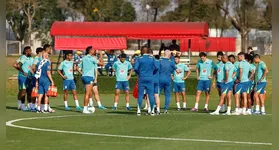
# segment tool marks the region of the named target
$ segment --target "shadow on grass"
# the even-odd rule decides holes
[[[6,109],[9,109],[18,111],[18,108],[13,106],[6,106]]]
[[[105,113],[111,114],[115,114],[128,115],[136,115],[136,112],[132,111],[116,111],[118,110],[114,111],[107,112]]]

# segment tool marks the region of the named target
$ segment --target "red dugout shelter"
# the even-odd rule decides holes
[[[190,48],[192,52],[197,52],[201,51],[212,52],[221,50],[222,51],[235,51],[235,38],[220,38],[208,37],[209,33],[208,28],[208,24],[204,22],[54,22],[51,28],[51,35],[54,36],[55,42],[53,47],[57,50],[74,50],[79,49],[84,50],[87,46],[92,45],[96,49],[127,49],[127,39],[151,39],[155,40],[162,39],[176,39],[180,40],[180,47],[181,51],[188,51]],[[191,38],[191,44],[189,44],[190,40]]]

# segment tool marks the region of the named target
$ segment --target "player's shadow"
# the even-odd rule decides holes
[[[76,108],[72,106],[68,106],[72,109],[70,110],[65,110],[65,109],[64,105],[59,105],[57,106],[51,106],[51,109],[52,107],[55,111],[56,110],[67,112],[72,112],[81,113],[77,111],[76,112]]]
[[[6,106],[6,109],[17,110],[18,110],[18,108],[13,106]]]
[[[112,111],[111,111],[105,113],[111,114],[115,114],[128,115],[134,115],[137,113],[134,111],[130,111],[120,110],[122,111],[118,110],[114,110]]]

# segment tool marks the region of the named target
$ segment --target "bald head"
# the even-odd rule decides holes
[[[228,58],[229,57],[225,54],[223,54],[222,58],[222,62],[225,63],[229,61]]]
[[[164,55],[165,58],[169,58],[170,60],[171,52],[170,50],[165,50]]]

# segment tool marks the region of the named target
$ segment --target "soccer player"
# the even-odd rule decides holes
[[[46,58],[50,63],[51,66],[51,62],[49,56],[51,53],[52,48],[51,47],[49,44],[44,44],[43,48],[43,52],[40,58],[39,57],[39,62],[42,61],[43,57],[44,54]],[[48,103],[45,103],[45,101],[44,96],[43,96],[41,104],[42,104],[42,106],[46,105],[48,106],[48,110],[50,113],[54,113],[55,112],[50,106],[49,100]],[[41,107],[42,111],[44,108],[45,107]]]
[[[251,115],[252,113],[252,106],[253,108],[252,104],[254,100],[253,96],[254,94],[254,75],[256,67],[255,66],[252,62],[253,62],[253,56],[249,54],[247,54],[245,55],[245,59],[248,63],[249,62],[251,69],[251,71],[249,73],[249,77],[251,77],[249,81],[249,84],[247,92],[247,109],[246,113],[247,115]]]
[[[48,101],[49,100],[48,97],[47,92],[50,85],[54,86],[54,82],[52,78],[51,71],[51,64],[48,58],[48,54],[47,53],[43,53],[42,58],[44,59],[42,59],[37,67],[36,75],[35,76],[37,80],[36,82],[36,86],[38,86],[38,96],[37,113],[43,112],[41,113],[47,113],[49,112]],[[45,104],[43,109],[41,112],[41,102],[44,95],[44,100]]]
[[[178,112],[181,109],[180,104],[179,96],[181,93],[183,102],[183,106],[182,110],[186,111],[186,100],[185,85],[184,81],[188,78],[191,73],[190,69],[184,64],[180,63],[180,56],[175,56],[175,60],[176,66],[177,69],[181,70],[181,73],[173,72],[172,78],[174,82],[174,89],[173,89],[175,93],[175,96],[177,107]],[[186,76],[184,76],[184,72],[187,72]]]
[[[255,53],[254,59],[254,63],[255,63],[257,67],[256,66],[255,81],[255,91],[254,96],[256,103],[256,109],[254,113],[255,114],[260,114],[264,115],[266,114],[265,109],[264,103],[265,99],[264,93],[265,94],[266,81],[266,77],[268,73],[268,69],[265,63],[260,59],[260,55],[256,54]],[[260,104],[261,106],[261,112],[260,109]]]
[[[175,70],[178,74],[182,72],[176,68],[175,63],[170,60],[171,52],[172,51],[166,50],[165,49],[164,57],[160,59],[159,81],[160,93],[164,90],[165,100],[164,113],[167,115],[170,102],[171,86],[171,82],[172,80],[171,75]]]
[[[160,57],[159,55],[155,55],[154,59],[155,58],[156,67],[157,66],[158,66],[158,70],[154,75],[154,95],[156,106],[156,112],[154,112],[158,115],[160,115],[160,102],[159,91],[160,93],[159,83],[160,73],[159,75],[160,67],[160,60],[159,62]]]
[[[73,70],[76,70],[76,64],[75,66],[72,60],[72,56],[73,57],[72,53],[68,52],[67,54],[66,52],[66,58],[59,66],[57,71],[59,75],[63,78],[63,84],[64,96],[64,100],[65,110],[68,111],[70,110],[70,106],[69,108],[67,100],[68,95],[68,91],[71,90],[73,94],[74,102],[75,100],[76,110],[78,111],[82,111],[82,109],[79,105],[79,103],[76,91],[76,86],[74,81]],[[63,70],[63,75],[62,73]]]
[[[218,61],[215,66],[213,81],[213,87],[215,87],[215,84],[220,98],[222,94],[221,91],[222,87],[224,83],[223,84],[224,76],[224,64],[222,60],[223,52],[219,51],[218,53],[217,51],[217,59]],[[222,106],[220,110],[222,112],[226,111],[225,110],[225,104],[222,104]],[[215,83],[216,81],[216,85]]]
[[[208,112],[208,104],[210,96],[210,89],[212,76],[211,73],[211,69],[214,69],[214,64],[212,60],[208,59],[206,53],[202,52],[199,55],[200,59],[196,65],[196,75],[198,82],[196,95],[196,99],[195,106],[191,111],[198,111],[198,107],[200,99],[201,92],[204,91],[206,96],[206,102],[204,107],[204,111],[207,112]]]
[[[233,90],[233,94],[235,98],[237,84],[239,83],[238,76],[239,78],[239,70],[238,69],[239,65],[239,61],[236,61],[235,56],[233,55],[229,55],[229,60],[235,67],[236,74],[233,79],[234,83]],[[236,103],[235,104],[236,106]]]
[[[43,52],[43,48],[39,47],[36,49],[36,54],[38,55],[34,57],[32,65],[32,69],[34,73],[32,77],[32,88],[35,87],[36,87],[36,80],[37,80],[35,76],[37,66],[39,62],[39,58],[41,57]],[[37,108],[36,104],[37,98],[33,98],[32,96],[32,105],[31,110],[32,112],[36,112],[37,111],[36,108]]]
[[[97,103],[99,109],[108,109],[102,105],[101,102],[98,89],[98,66],[96,63],[95,68],[95,82],[93,84],[93,90],[90,94],[89,99],[89,104],[88,106],[90,107],[94,107],[93,102],[93,95],[94,93],[94,98]],[[101,58],[98,59],[99,58],[95,55],[97,54],[93,55],[93,57],[94,57],[100,61],[98,62],[102,61]],[[100,63],[99,65],[101,65]]]
[[[94,57],[92,57],[96,54],[96,50],[91,47],[93,46],[88,46],[86,49],[86,55],[87,56],[83,57],[81,64],[79,66],[80,69],[78,69],[79,71],[82,75],[82,80],[85,86],[84,105],[83,112],[84,114],[88,114],[92,113],[92,112],[88,110],[89,98],[91,97],[89,97],[92,91],[93,83],[97,83],[96,76],[96,70],[95,68],[97,64],[102,65],[103,65],[102,56],[102,51],[100,51],[100,55],[101,57],[100,61]],[[80,70],[81,68],[82,72]]]
[[[129,103],[129,89],[130,91],[129,84],[129,79],[131,78],[132,72],[133,72],[131,63],[128,61],[126,61],[126,54],[121,54],[120,56],[120,60],[114,63],[112,69],[113,67],[113,71],[116,72],[116,84],[115,89],[116,89],[115,93],[113,110],[116,110],[118,105],[119,97],[121,89],[123,89],[125,92],[126,106],[126,110],[131,110]],[[128,74],[129,72],[129,76]]]
[[[25,97],[27,91],[28,106],[29,105],[31,105],[31,90],[32,92],[31,85],[31,74],[33,74],[32,67],[33,59],[31,56],[31,48],[30,46],[26,46],[25,48],[24,46],[23,54],[13,65],[14,68],[18,70],[18,85],[19,89],[18,96],[18,109],[25,111],[29,110],[29,109],[25,107]]]
[[[247,92],[249,84],[249,72],[251,71],[251,67],[249,63],[245,60],[245,53],[241,52],[239,53],[238,54],[238,60],[240,61],[238,69],[239,73],[239,78],[238,76],[239,82],[236,87],[235,100],[236,105],[235,112],[232,114],[235,115],[239,115],[241,114],[246,115],[247,103]],[[241,113],[239,110],[240,108],[240,100],[241,96],[242,96],[244,103]]]
[[[236,74],[235,66],[228,60],[228,56],[224,54],[223,56],[222,54],[222,61],[224,64],[223,70],[222,72],[224,75],[224,77],[222,81],[221,92],[220,90],[221,95],[220,96],[220,100],[216,110],[213,112],[209,114],[214,115],[219,115],[219,110],[220,112],[221,107],[225,102],[225,97],[227,97],[228,103],[227,101],[228,108],[226,113],[224,114],[227,115],[231,115],[231,99],[234,82],[233,83],[233,78]]]
[[[135,64],[135,68],[134,66],[135,72],[139,75],[138,88],[138,106],[137,115],[140,116],[141,114],[142,101],[144,96],[144,90],[146,89],[147,94],[148,94],[151,110],[151,116],[152,116],[156,115],[154,113],[154,80],[153,82],[154,75],[157,71],[159,67],[156,65],[155,60],[155,59],[148,54],[148,47],[144,46],[142,49],[142,54],[143,54]]]
[[[105,51],[105,53],[107,56],[108,62],[105,67],[107,75],[108,77],[110,74],[109,75],[110,71],[110,70],[114,63],[115,61],[116,63],[117,59],[115,55],[114,56],[114,51],[112,50],[108,51],[110,52]]]

